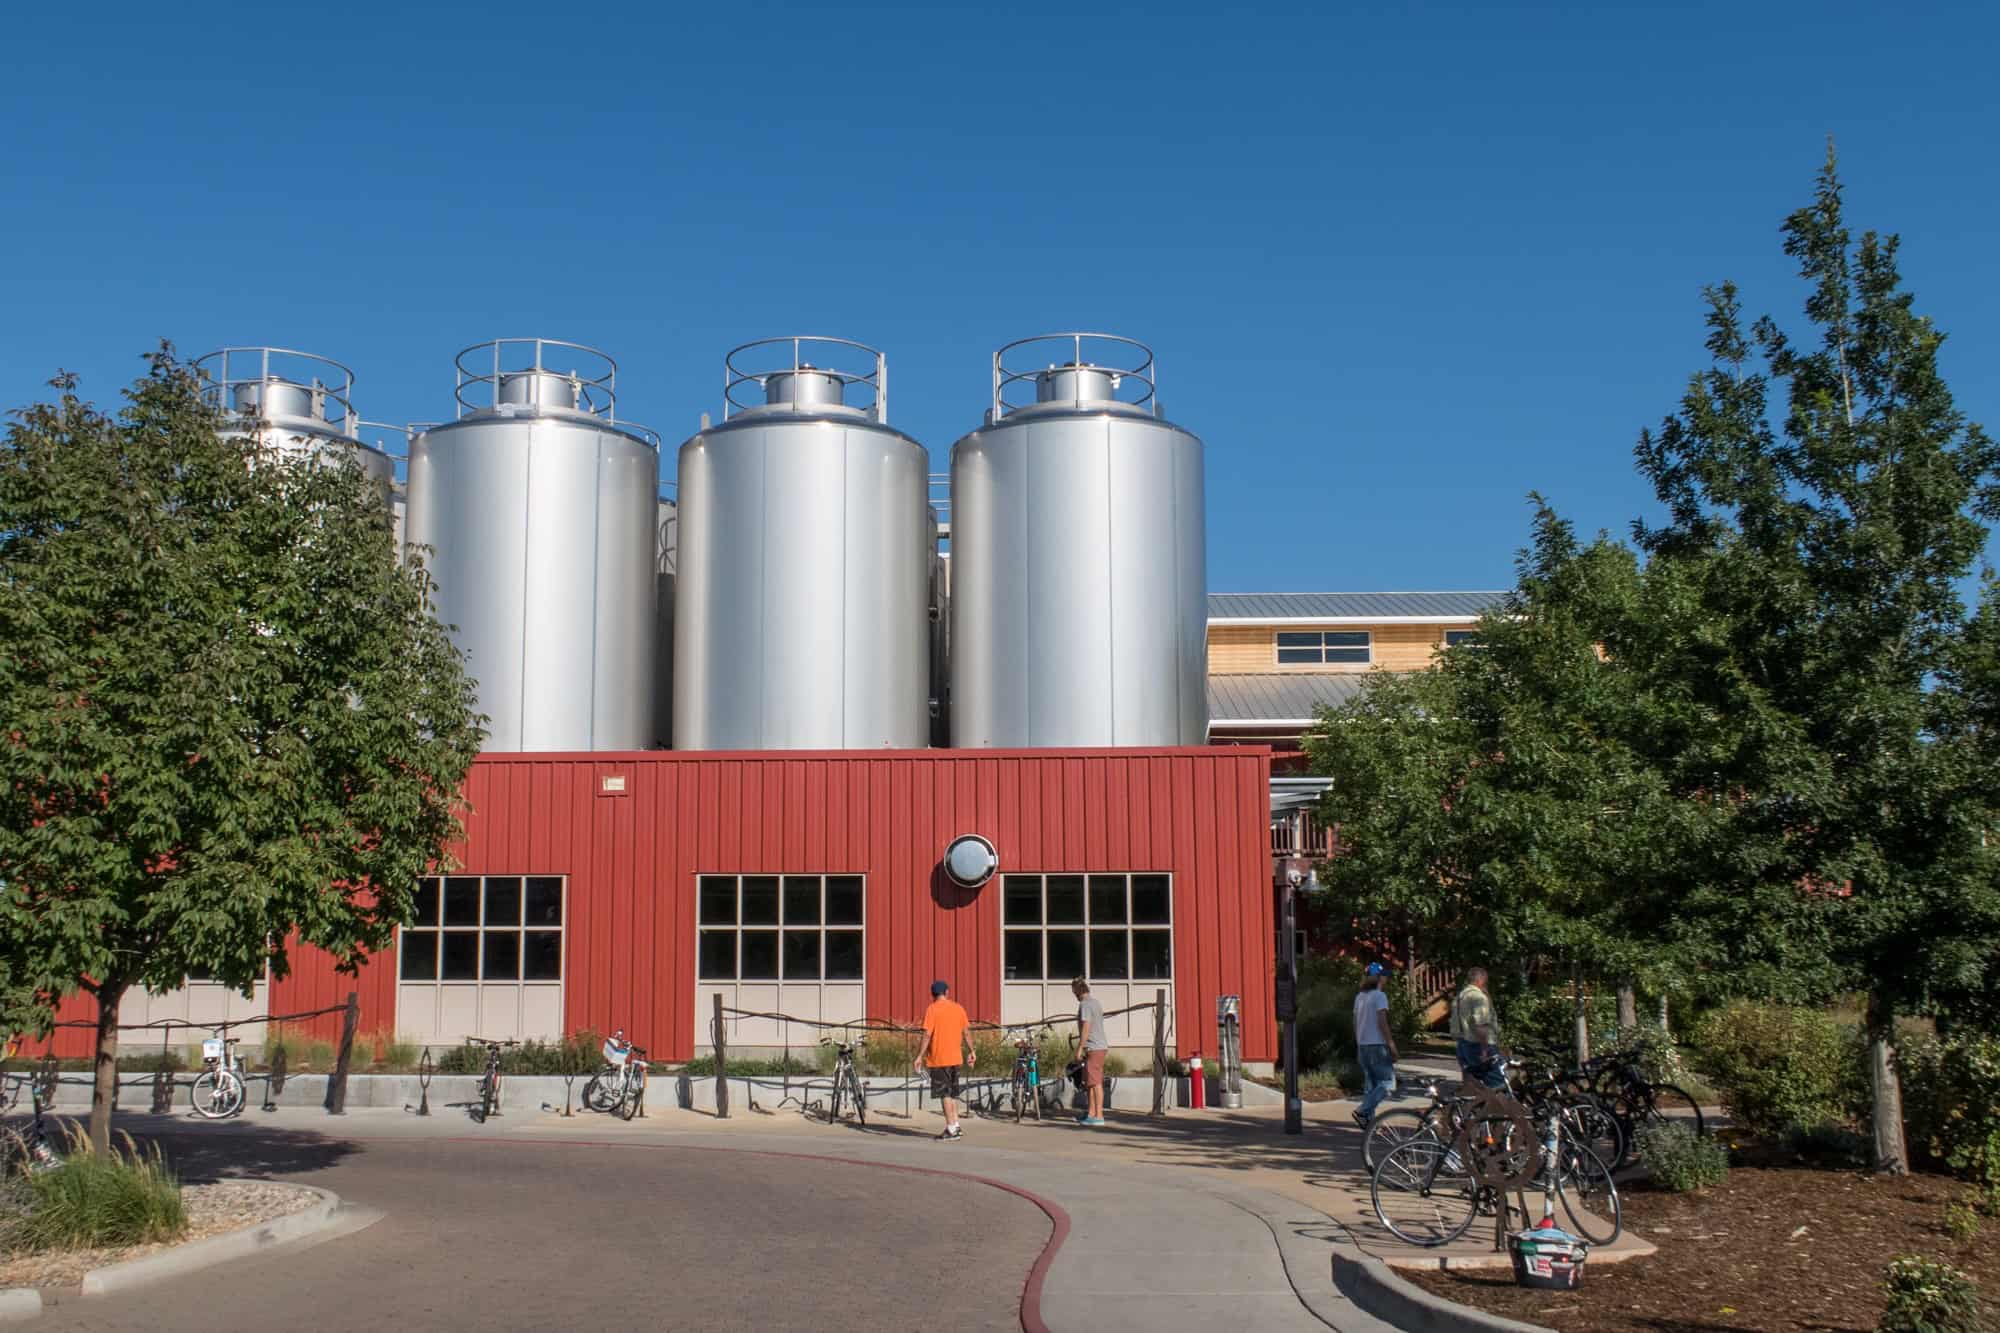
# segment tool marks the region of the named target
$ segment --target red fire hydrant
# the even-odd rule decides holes
[[[1192,1109],[1205,1109],[1206,1099],[1205,1077],[1200,1054],[1197,1052],[1191,1056],[1187,1066],[1190,1079],[1190,1102]]]

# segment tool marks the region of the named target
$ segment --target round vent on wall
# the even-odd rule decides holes
[[[947,848],[943,858],[944,870],[953,883],[966,888],[978,888],[990,880],[998,868],[999,862],[996,850],[990,841],[976,833],[958,836]]]

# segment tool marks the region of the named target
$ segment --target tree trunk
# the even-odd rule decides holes
[[[1621,1031],[1629,1031],[1637,1026],[1636,988],[1634,982],[1629,978],[1620,983],[1617,992],[1617,1023]]]
[[[100,1156],[108,1154],[111,1119],[117,1086],[118,1018],[126,986],[122,983],[101,983],[97,996],[99,1009],[94,1064],[94,1080],[89,1127],[89,1139],[92,1149]]]
[[[1894,1009],[1880,992],[1870,992],[1867,1017],[1873,1116],[1873,1155],[1875,1172],[1895,1176],[1908,1175],[1908,1162],[1904,1134],[1900,1080],[1894,1064]]]
[[[1590,1040],[1586,994],[1579,972],[1573,967],[1572,982],[1575,1005],[1575,1047],[1579,1067],[1590,1059]]]
[[[1658,1002],[1658,1023],[1662,1033],[1671,1034],[1669,1022],[1669,1003],[1667,995],[1663,992],[1660,996]]]

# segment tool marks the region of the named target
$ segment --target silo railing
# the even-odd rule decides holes
[[[196,359],[192,364],[205,381],[200,390],[203,400],[224,414],[267,421],[278,417],[322,423],[334,432],[354,437],[359,420],[351,404],[354,372],[343,364],[317,354],[271,346],[223,347]]]
[[[765,404],[743,402],[734,396],[748,383],[763,391],[774,376],[819,375],[839,383],[844,406],[846,390],[855,385],[866,386],[873,397],[866,410],[879,424],[887,421],[887,381],[886,358],[878,349],[852,340],[820,335],[795,335],[754,340],[732,349],[725,357],[724,419]],[[808,359],[809,350],[820,348],[833,358],[862,352],[872,364],[868,370],[857,371]],[[770,355],[771,349],[784,349],[790,355],[788,364],[781,355]]]
[[[1023,384],[1035,387],[1039,402],[1069,402],[1081,407],[1107,400],[1083,395],[1083,387],[1099,377],[1107,381],[1112,400],[1130,407],[1144,407],[1156,418],[1159,414],[1156,387],[1156,355],[1147,344],[1119,335],[1089,332],[1066,332],[1032,336],[1003,345],[992,356],[993,389],[990,422],[1035,404],[1008,402],[1008,392]],[[1026,348],[1062,349],[1068,352],[1068,359],[1034,366],[1021,365]],[[1043,396],[1044,379],[1065,376],[1072,393]],[[1135,396],[1117,396],[1129,392],[1128,384],[1140,386]],[[1033,354],[1038,357],[1050,354],[1046,350]],[[1016,364],[1007,364],[1011,354]]]

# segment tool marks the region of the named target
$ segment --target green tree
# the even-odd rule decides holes
[[[1950,740],[1954,697],[1936,686],[1967,626],[1958,586],[1978,561],[1995,507],[1996,446],[1958,411],[1936,363],[1943,338],[1900,286],[1895,236],[1849,237],[1831,149],[1812,202],[1784,222],[1784,248],[1811,287],[1804,308],[1815,338],[1798,344],[1767,317],[1745,330],[1733,286],[1709,291],[1710,368],[1694,377],[1677,413],[1640,440],[1636,458],[1669,513],[1665,524],[1637,530],[1642,547],[1686,576],[1707,641],[1674,659],[1689,698],[1714,697],[1759,717],[1722,775],[1738,810],[1729,843],[1740,881],[1790,885],[1826,910],[1831,961],[1867,991],[1878,1169],[1907,1169],[1892,1045],[1895,1015],[1928,1008],[1990,961],[2000,917],[1984,836],[1990,828],[1991,795],[1965,745]]]
[[[385,946],[410,911],[414,884],[458,833],[458,792],[481,741],[471,688],[449,639],[433,617],[421,563],[398,564],[384,496],[349,459],[259,448],[203,402],[197,377],[163,347],[113,419],[78,399],[71,376],[57,379],[58,400],[17,412],[0,451],[0,851],[0,1026],[44,1032],[60,999],[82,989],[98,1004],[91,1140],[107,1144],[121,1000],[133,985],[165,991],[196,971],[247,991],[268,967],[283,976],[294,940],[330,952],[345,969]]]

